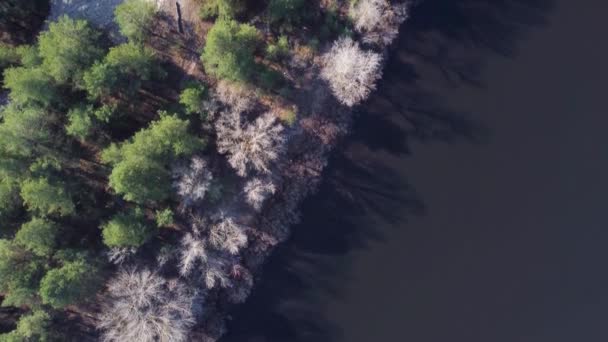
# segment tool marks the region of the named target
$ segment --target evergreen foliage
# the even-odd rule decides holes
[[[218,21],[208,33],[205,47],[201,58],[207,72],[219,78],[234,81],[248,81],[252,76],[256,68],[256,64],[254,58],[254,53],[259,40],[259,33],[253,26],[246,24],[241,24],[233,20],[226,19]]]

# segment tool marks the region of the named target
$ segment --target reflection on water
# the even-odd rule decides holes
[[[519,42],[530,29],[544,25],[553,6],[551,0],[426,0],[413,9],[410,21],[406,23],[378,90],[358,116],[353,135],[333,157],[320,192],[305,202],[303,209],[303,223],[294,228],[294,237],[276,251],[265,268],[258,286],[246,304],[236,310],[228,335],[221,341],[324,342],[343,341],[342,331],[327,314],[327,301],[341,298],[350,279],[350,252],[366,249],[371,244],[385,239],[391,229],[408,229],[408,218],[425,216],[424,193],[417,193],[416,189],[394,164],[411,157],[413,143],[439,142],[447,144],[463,143],[484,147],[492,138],[492,131],[486,123],[471,119],[470,114],[444,104],[442,90],[456,86],[484,87],[481,77],[485,60],[494,55],[513,56]],[[388,273],[399,273],[399,260],[391,260],[376,266]],[[447,170],[429,170],[429,173],[447,172]]]

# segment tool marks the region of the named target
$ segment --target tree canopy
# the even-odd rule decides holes
[[[208,34],[205,47],[201,58],[206,70],[216,77],[233,81],[248,81],[255,70],[256,65],[254,57],[254,53],[259,40],[259,33],[253,26],[246,24],[241,24],[234,20],[228,19],[223,19],[216,22]]]
[[[84,70],[88,69],[95,61],[103,56],[103,52],[99,47],[98,41],[99,34],[89,26],[87,22],[83,20],[73,20],[66,16],[62,16],[58,21],[50,23],[48,30],[41,33],[38,40],[40,58],[42,58],[42,65],[45,71],[57,82],[61,84],[71,80],[78,84],[81,80]]]
[[[115,20],[119,27],[121,33],[131,41],[138,42],[142,42],[146,37],[153,22],[156,11],[155,5],[151,1],[143,0],[126,0],[115,8]]]

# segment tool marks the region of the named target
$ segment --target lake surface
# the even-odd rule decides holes
[[[374,342],[378,341],[451,342],[583,342],[608,341],[608,133],[608,91],[608,26],[605,1],[533,0],[427,0],[414,9],[392,56],[379,89],[358,115],[354,132],[333,158],[320,192],[304,204],[302,225],[295,227],[294,236],[272,256],[251,299],[236,311],[224,342]]]

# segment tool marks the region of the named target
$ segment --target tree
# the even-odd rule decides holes
[[[9,96],[14,103],[20,105],[36,105],[44,107],[48,107],[52,104],[58,101],[58,94],[51,77],[46,71],[40,68],[33,68],[18,67],[6,69],[4,73],[4,86],[10,91]]]
[[[46,219],[40,218],[34,218],[21,226],[15,237],[15,242],[35,254],[41,256],[50,256],[54,250],[57,235],[59,230],[56,224]]]
[[[222,114],[216,124],[218,152],[229,155],[228,160],[230,164],[237,172],[240,176],[244,176],[251,170],[269,174],[271,163],[277,161],[284,151],[286,139],[283,133],[283,126],[279,123],[275,115],[270,112],[264,114],[259,117],[252,123],[245,126],[242,121],[241,114],[235,111]]]
[[[356,42],[349,38],[339,38],[333,45],[330,51],[323,56],[324,61],[324,65],[321,71],[321,77],[327,81],[333,93],[340,102],[350,107],[361,102],[368,97],[370,93],[375,87],[375,82],[381,77],[381,56],[374,52],[362,50]]]
[[[376,43],[382,45],[387,45],[391,43],[398,34],[398,30],[401,23],[406,20],[408,16],[407,7],[406,3],[400,3],[393,6],[388,0],[359,0],[355,5],[351,7],[350,14],[354,22],[355,28],[357,31],[363,34],[363,41],[369,43]]]
[[[231,254],[237,254],[242,248],[246,246],[248,241],[246,233],[245,234],[246,227],[236,222],[233,218],[222,213],[220,213],[216,218],[216,222],[210,227],[209,234],[209,240],[210,244],[219,250],[225,251]]]
[[[164,165],[153,158],[139,157],[135,156],[127,158],[113,167],[109,180],[109,184],[115,192],[122,195],[125,200],[131,201],[142,204],[148,201],[156,202],[165,200],[170,196],[171,188],[170,173]]]
[[[83,76],[85,88],[92,98],[99,98],[115,94],[127,97],[134,95],[141,88],[142,82],[151,80],[155,78],[163,78],[166,74],[158,65],[153,51],[150,49],[132,42],[128,42],[111,48],[109,52],[103,60],[96,63]]]
[[[14,306],[31,305],[36,303],[37,292],[40,280],[44,273],[44,265],[42,260],[10,240],[0,239],[0,292],[4,293],[5,297],[2,303],[5,306]]]
[[[29,313],[20,317],[15,330],[5,334],[0,334],[0,341],[13,342],[33,341],[44,342],[49,341],[49,335],[47,330],[51,323],[51,318],[49,314],[43,310],[39,309],[36,309]]]
[[[10,45],[6,44],[0,42],[0,71],[1,71],[8,67],[18,65],[20,61],[20,57],[18,53],[17,54],[17,49]]]
[[[75,206],[70,195],[66,192],[65,187],[62,183],[58,182],[51,184],[47,178],[39,178],[37,179],[26,179],[21,185],[21,196],[25,205],[31,210],[38,212],[43,215],[51,215],[55,214],[61,216],[67,216],[75,213]]]
[[[218,78],[226,79],[234,81],[248,81],[251,77],[256,67],[254,58],[254,54],[259,38],[259,33],[253,26],[245,24],[240,24],[233,20],[224,19],[216,22],[208,34],[205,47],[201,58],[207,72]]]
[[[102,340],[109,342],[127,341],[134,342],[150,342],[159,341],[176,342],[187,341],[190,328],[195,324],[194,313],[196,292],[189,289],[178,280],[167,281],[159,275],[148,270],[138,271],[133,269],[129,270],[121,269],[115,277],[108,282],[109,298],[99,318],[98,328],[104,332]]]
[[[155,220],[158,228],[159,227],[165,227],[173,224],[174,222],[174,217],[173,212],[170,208],[166,208],[162,210],[156,211],[155,216]]]
[[[276,188],[272,181],[268,180],[263,180],[259,178],[254,178],[245,184],[244,190],[246,198],[246,202],[252,206],[256,211],[259,211],[266,200],[266,199],[276,192]]]
[[[207,240],[195,235],[191,233],[187,233],[181,240],[180,260],[180,274],[183,276],[189,276],[198,264],[198,270],[207,288],[211,289],[217,286],[224,288],[230,287],[231,283],[230,278],[229,262],[230,260],[223,255],[213,250],[208,244]]]
[[[63,84],[72,81],[76,84],[80,83],[85,70],[89,68],[95,61],[103,56],[103,50],[99,47],[98,40],[99,34],[89,26],[85,20],[73,20],[66,16],[62,16],[57,22],[50,23],[48,31],[42,32],[39,37],[39,53],[42,60],[42,67],[57,83]]]
[[[42,150],[51,154],[48,150],[55,142],[54,135],[51,133],[52,117],[43,110],[35,107],[22,107],[12,103],[0,110],[4,121],[0,125],[0,148],[6,153],[5,157],[12,156],[30,156]]]
[[[179,101],[184,107],[187,114],[203,114],[204,110],[203,101],[205,100],[207,93],[205,87],[199,84],[192,84],[187,87],[181,92]]]
[[[97,286],[98,281],[96,268],[89,264],[84,260],[65,262],[62,267],[50,270],[41,280],[39,292],[43,303],[47,304],[57,309],[79,302],[97,290]]]
[[[144,219],[143,213],[137,210],[132,210],[114,215],[110,220],[102,226],[102,234],[104,243],[108,246],[120,248],[125,247],[138,247],[142,245],[154,235],[156,231],[154,227],[146,223]]]
[[[311,12],[306,7],[307,5],[306,0],[271,0],[268,6],[268,11],[271,22],[276,23],[286,23],[290,25],[294,24],[299,23],[306,14]]]
[[[120,32],[131,41],[138,42],[143,42],[151,29],[156,12],[156,7],[151,1],[145,0],[127,0],[117,6],[114,12],[115,16],[115,20],[119,27]]]
[[[122,194],[125,199],[139,203],[147,201],[162,201],[170,196],[171,182],[168,166],[174,158],[190,155],[204,146],[204,142],[188,132],[188,121],[179,119],[177,116],[161,113],[161,118],[153,123],[147,128],[135,134],[131,140],[119,145],[112,145],[102,153],[102,159],[106,162],[114,165],[110,178],[110,184],[116,192]]]
[[[212,174],[209,170],[206,160],[196,156],[191,159],[190,165],[178,165],[173,168],[172,172],[174,180],[173,186],[177,191],[177,193],[183,203],[187,206],[203,199],[211,187],[213,178]]]
[[[72,109],[67,113],[68,123],[66,126],[66,133],[80,140],[85,140],[90,134],[94,126],[91,114],[93,110],[92,106],[79,105]]]

